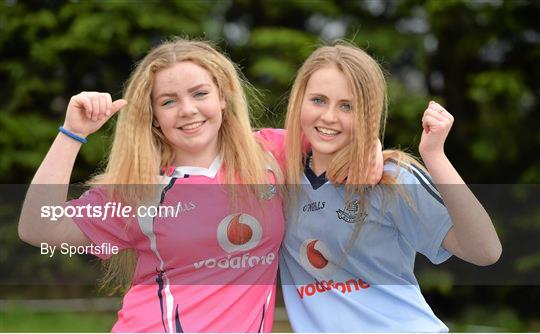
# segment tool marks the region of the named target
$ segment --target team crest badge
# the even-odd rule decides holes
[[[275,185],[271,184],[270,185],[264,186],[259,195],[262,200],[270,200],[275,197],[275,196],[277,192]]]
[[[367,213],[361,211],[360,213],[358,200],[354,200],[346,203],[345,207],[336,211],[338,218],[348,223],[354,224],[359,223],[363,223],[366,217],[367,217]]]

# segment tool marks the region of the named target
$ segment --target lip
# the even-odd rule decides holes
[[[341,133],[342,132],[337,130],[324,127],[319,127],[317,126],[313,128],[318,137],[322,139],[322,140],[329,141],[336,139]],[[335,131],[336,133],[334,134],[328,134],[324,133],[319,130],[320,128]]]
[[[179,127],[177,127],[177,130],[181,131],[184,133],[189,134],[193,134],[199,132],[203,127],[206,123],[206,120],[202,121],[197,121],[188,123],[183,125]],[[198,126],[194,128],[190,128],[186,129],[185,127],[190,126],[192,125],[198,125]]]

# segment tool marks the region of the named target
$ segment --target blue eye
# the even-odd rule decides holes
[[[314,104],[319,105],[324,103],[323,99],[322,99],[319,97],[314,97],[316,98],[312,98],[311,100]]]
[[[352,105],[348,103],[345,103],[341,105],[341,109],[344,111],[348,111],[346,112],[352,111]]]

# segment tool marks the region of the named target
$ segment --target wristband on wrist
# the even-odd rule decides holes
[[[62,126],[60,126],[59,129],[60,132],[77,141],[83,144],[87,143],[87,139],[80,136],[66,129]]]

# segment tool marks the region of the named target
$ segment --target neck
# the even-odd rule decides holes
[[[196,167],[209,168],[214,161],[218,154],[218,149],[214,150],[210,150],[205,152],[201,154],[197,154],[182,152],[176,152],[175,161],[175,166],[185,166]]]
[[[322,174],[327,171],[329,165],[331,160],[331,155],[321,154],[317,152],[313,152],[312,155],[312,165],[310,166],[314,173],[318,176]]]

